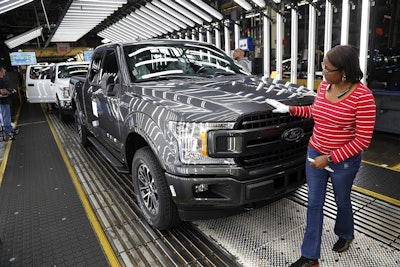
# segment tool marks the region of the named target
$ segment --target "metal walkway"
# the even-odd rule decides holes
[[[287,266],[300,256],[300,247],[304,231],[307,199],[305,185],[289,197],[270,204],[264,207],[226,218],[185,223],[170,231],[158,231],[151,228],[141,216],[135,200],[129,175],[119,175],[97,152],[94,148],[85,149],[80,146],[73,121],[65,123],[60,122],[56,114],[50,114],[48,123],[55,136],[55,143],[59,144],[62,158],[57,156],[51,159],[73,170],[71,175],[60,174],[64,180],[77,181],[89,202],[118,262],[116,266],[223,266],[276,267]],[[367,195],[354,191],[352,196],[356,225],[356,238],[348,252],[339,254],[331,251],[331,247],[336,240],[333,229],[336,210],[333,198],[332,189],[329,185],[325,209],[325,219],[320,266],[363,266],[400,266],[400,207]],[[380,179],[370,175],[377,173],[385,176],[386,183],[391,183],[400,177],[400,173],[363,163],[360,174],[364,179],[358,179],[358,186],[365,185],[366,190],[373,190]],[[21,134],[12,143],[12,148],[27,138],[24,127],[30,127],[38,136],[42,143],[33,145],[27,141],[17,154],[25,154],[32,147],[43,150],[43,144],[51,144],[54,138],[39,131],[40,127],[49,126],[43,119],[33,125],[20,119]],[[21,262],[28,263],[25,258],[34,247],[41,247],[41,241],[35,236],[28,245],[23,245],[19,250],[24,253],[13,259],[13,251],[3,247],[0,260],[0,266],[25,266]],[[9,224],[2,214],[0,220],[0,235],[8,235],[24,226],[34,232],[31,219],[17,226]],[[45,251],[52,255],[55,249],[46,251],[42,248],[43,255],[36,258],[38,265],[73,266],[58,262],[50,257],[45,261]],[[18,174],[18,157],[10,153],[6,170],[16,164],[13,174]],[[36,157],[35,166],[48,172],[53,172],[43,167],[44,152],[40,152]],[[53,237],[67,244],[60,249],[66,249],[69,243],[69,238],[52,231]],[[6,177],[0,189],[0,211],[3,211],[3,204]],[[39,190],[29,194],[40,194],[39,189],[47,184],[40,180],[36,185]],[[381,195],[391,188],[400,187],[400,183],[388,188],[379,187]],[[10,241],[13,247],[22,243],[6,238],[5,247]],[[71,187],[71,192],[65,194],[65,199],[70,197],[76,189]],[[395,197],[398,191],[393,189],[388,196]],[[56,149],[52,143],[49,147],[55,154]],[[15,193],[19,187],[6,189]],[[106,266],[88,263],[84,266]],[[85,246],[80,245],[81,250],[85,252]],[[8,211],[8,216],[17,216]],[[48,226],[43,222],[42,230]],[[63,255],[64,251],[59,251],[57,255]]]

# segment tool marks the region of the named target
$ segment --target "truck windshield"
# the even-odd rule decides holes
[[[210,45],[198,43],[183,43],[165,44],[150,44],[130,45],[124,46],[124,52],[132,83],[135,82],[157,78],[172,76],[185,76],[189,77],[198,76],[205,76],[226,75],[238,73],[246,74],[230,57],[220,50]]]

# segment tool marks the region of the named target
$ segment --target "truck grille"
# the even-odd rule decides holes
[[[293,121],[297,121],[300,119],[299,118],[291,116],[287,114],[271,113],[265,113],[261,114],[254,114],[243,117],[237,126],[237,129],[249,129],[262,128],[264,127],[280,125],[284,123],[289,123]]]
[[[246,139],[245,144],[247,153],[236,158],[236,163],[245,168],[250,168],[263,167],[294,159],[298,159],[305,156],[309,138],[312,132],[313,122],[311,119],[304,119],[284,114],[268,113],[263,114],[253,114],[243,117],[237,125],[238,130],[250,130],[260,129],[260,134],[250,136],[257,136],[257,139]],[[288,142],[283,140],[281,136],[283,131],[295,127],[301,127],[304,131],[304,136],[300,141]],[[279,126],[280,124],[282,129],[277,131],[275,126]],[[263,133],[267,134],[269,136],[263,137]],[[267,129],[271,126],[271,130]],[[270,135],[272,131],[274,134]]]

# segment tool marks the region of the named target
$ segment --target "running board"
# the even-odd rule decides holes
[[[113,155],[95,138],[93,137],[87,137],[88,139],[93,145],[103,156],[119,173],[129,174],[129,170],[127,169],[125,165],[124,165]]]

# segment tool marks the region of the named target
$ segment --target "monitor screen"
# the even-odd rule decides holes
[[[13,66],[28,65],[37,64],[36,56],[35,52],[12,52],[10,53],[10,57],[11,65]]]
[[[83,53],[84,57],[84,61],[91,61],[91,60],[94,50],[84,50]]]

